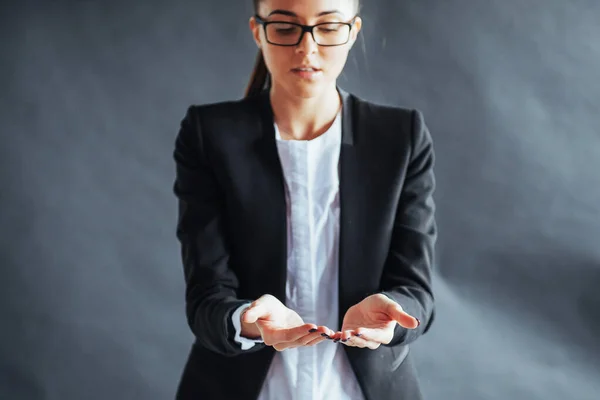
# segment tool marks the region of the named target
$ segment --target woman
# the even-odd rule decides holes
[[[175,143],[176,179],[174,190],[180,203],[177,234],[181,244],[186,283],[186,308],[189,325],[196,338],[179,385],[177,399],[377,399],[421,399],[419,387],[408,346],[429,329],[434,316],[431,274],[435,238],[433,154],[431,138],[419,111],[376,105],[343,91],[335,84],[361,27],[358,0],[255,0],[256,15],[250,19],[250,27],[260,52],[245,99],[188,108]]]

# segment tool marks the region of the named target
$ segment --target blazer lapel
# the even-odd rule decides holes
[[[358,253],[361,248],[362,223],[360,219],[363,214],[360,195],[364,190],[364,170],[360,170],[360,149],[357,142],[358,130],[362,128],[357,125],[357,110],[355,98],[344,91],[338,88],[343,100],[342,117],[342,143],[340,153],[340,221],[339,256],[339,278],[338,282],[339,302],[339,325],[341,330],[343,318],[347,309],[351,306],[363,295],[360,291],[360,269],[352,261],[360,258]]]
[[[265,235],[273,243],[269,251],[274,253],[268,258],[274,260],[275,267],[270,269],[271,277],[264,277],[270,282],[271,294],[278,298],[282,303],[286,304],[287,256],[287,207],[285,197],[285,184],[283,171],[277,147],[274,125],[274,119],[269,97],[269,93],[267,89],[256,97],[260,115],[256,145],[256,150],[263,165],[260,171],[261,176],[255,178],[260,181],[260,193],[263,198],[263,205],[257,211],[260,215],[260,219],[265,222],[263,226],[263,232],[257,232],[258,235]]]

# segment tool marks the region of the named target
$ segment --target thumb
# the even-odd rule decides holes
[[[256,301],[249,306],[242,314],[242,321],[246,323],[255,323],[259,319],[267,316],[270,314],[266,306],[259,301]]]
[[[400,305],[395,304],[388,307],[388,315],[399,324],[404,328],[413,329],[417,328],[419,325],[419,321],[414,317],[404,311]]]
[[[386,296],[385,301],[385,312],[391,319],[395,321],[403,327],[411,329],[414,329],[419,326],[420,322],[416,318],[405,312],[401,306],[393,300]]]

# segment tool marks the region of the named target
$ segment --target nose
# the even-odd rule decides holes
[[[304,32],[300,42],[296,48],[296,52],[300,53],[309,54],[316,52],[318,48],[318,44],[314,40],[312,34],[309,32]]]

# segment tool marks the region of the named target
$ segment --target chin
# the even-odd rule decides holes
[[[293,95],[298,97],[307,99],[321,96],[329,85],[324,82],[295,82],[288,86],[288,92]]]
[[[318,97],[321,93],[321,92],[322,91],[314,89],[316,90],[296,90],[293,94],[298,97],[306,99]]]

